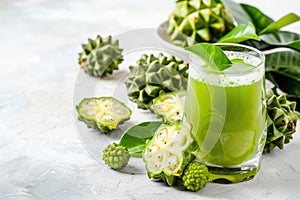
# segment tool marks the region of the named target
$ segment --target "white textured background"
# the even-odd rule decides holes
[[[110,34],[114,35],[139,28],[155,28],[165,20],[174,7],[175,0],[110,0],[1,0],[0,5],[0,153],[0,199],[7,200],[14,199],[18,200],[29,199],[46,200],[113,199],[268,199],[300,199],[300,162],[298,158],[300,149],[299,128],[292,143],[287,146],[284,151],[276,150],[272,154],[263,156],[262,169],[254,180],[240,184],[228,185],[209,184],[206,188],[196,193],[179,191],[175,188],[169,188],[160,183],[156,183],[148,180],[145,174],[135,175],[121,173],[111,170],[100,164],[90,156],[80,142],[75,126],[73,112],[73,93],[75,82],[79,69],[77,62],[78,53],[81,49],[80,44],[85,43],[88,37],[94,38],[98,34],[106,36]],[[271,0],[246,0],[242,2],[255,5],[270,16],[277,19],[289,12],[295,12],[300,14],[300,1],[296,0],[275,1]],[[290,30],[300,33],[300,23],[286,27]]]

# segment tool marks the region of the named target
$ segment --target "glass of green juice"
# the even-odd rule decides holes
[[[265,58],[263,53],[254,48],[238,44],[215,44],[223,50],[232,63],[229,67],[222,71],[207,66],[206,62],[194,54],[190,54],[189,60],[190,66],[184,120],[188,121],[192,126],[192,133],[200,147],[196,157],[206,163],[210,172],[210,181],[222,183],[234,183],[252,179],[258,171],[260,166],[260,161],[266,137],[265,127],[266,121],[266,114],[264,66]]]

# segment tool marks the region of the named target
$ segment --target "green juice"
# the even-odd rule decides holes
[[[185,112],[186,120],[192,124],[192,132],[200,147],[199,157],[204,161],[210,164],[220,166],[233,166],[238,165],[250,159],[256,152],[263,136],[265,125],[264,85],[264,79],[263,74],[254,72],[252,78],[248,76],[232,77],[230,73],[228,75],[222,74],[220,80],[220,75],[213,81],[208,81],[205,79],[197,78],[190,75],[188,84],[187,98],[185,108]],[[239,63],[238,68],[243,67],[246,69],[249,68],[249,64],[245,65]]]

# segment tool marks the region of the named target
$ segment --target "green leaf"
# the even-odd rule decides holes
[[[141,157],[145,147],[147,140],[150,140],[153,136],[156,130],[163,122],[159,121],[151,121],[149,122],[145,122],[135,125],[131,127],[125,132],[124,133],[121,138],[119,144],[127,148],[131,156],[140,157]]]
[[[256,29],[257,33],[260,33],[264,28],[268,26],[274,22],[275,21],[266,15],[261,11],[257,8],[253,6],[246,4],[241,4],[242,7],[246,13],[247,13],[251,20],[249,21],[253,22],[254,25]]]
[[[262,51],[267,50],[269,50],[274,48],[275,47],[271,45],[266,43],[263,41],[262,40],[258,41],[250,39],[251,40],[244,41],[242,44],[249,46],[251,46]]]
[[[276,52],[269,54],[266,55],[266,78],[270,80],[272,83],[284,92],[291,96],[295,97],[300,98],[300,52],[294,51],[279,51],[281,52]]]
[[[239,24],[247,24],[248,22],[252,22],[252,20],[248,14],[243,8],[241,5],[232,0],[222,0],[223,4],[224,4],[226,9],[229,10],[230,13],[235,21]]]
[[[273,66],[299,66],[300,69],[300,52],[295,51],[291,50],[286,50],[284,51],[276,51],[272,53],[266,54],[265,55],[266,58],[265,63],[266,67]],[[300,76],[299,77],[300,79]]]
[[[288,47],[298,50],[300,50],[300,35],[296,33],[285,31],[281,31],[277,33],[264,34],[259,37],[265,42],[271,45],[277,46]]]
[[[288,25],[298,21],[300,20],[300,18],[297,14],[293,13],[289,13],[281,18],[277,21],[270,24],[264,29],[262,31],[261,30],[259,34],[272,33],[278,32],[281,28]]]
[[[206,43],[199,43],[186,48],[185,49],[193,53],[199,57],[211,67],[214,69],[217,69],[221,71],[226,69],[230,67],[231,62],[222,50],[221,48],[212,44]]]
[[[248,24],[241,24],[236,27],[231,31],[217,41],[219,42],[223,42],[223,43],[227,42],[232,43],[238,43],[243,42],[250,39],[257,40],[259,41],[261,39],[256,35],[256,31],[254,25],[250,22],[246,23]]]

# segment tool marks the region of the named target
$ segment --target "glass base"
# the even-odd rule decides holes
[[[260,140],[256,153],[248,160],[244,162],[239,165],[227,167],[225,166],[221,166],[215,165],[208,163],[203,160],[202,160],[207,166],[210,174],[209,181],[211,182],[225,184],[236,183],[246,181],[253,179],[255,175],[256,175],[260,168],[260,166],[261,158],[266,138],[266,133],[265,130]]]
[[[210,173],[209,180],[210,181],[216,183],[226,184],[235,183],[246,181],[253,179],[259,169],[258,167],[250,167],[252,166],[246,167],[227,167],[209,166],[210,165],[207,166]]]

